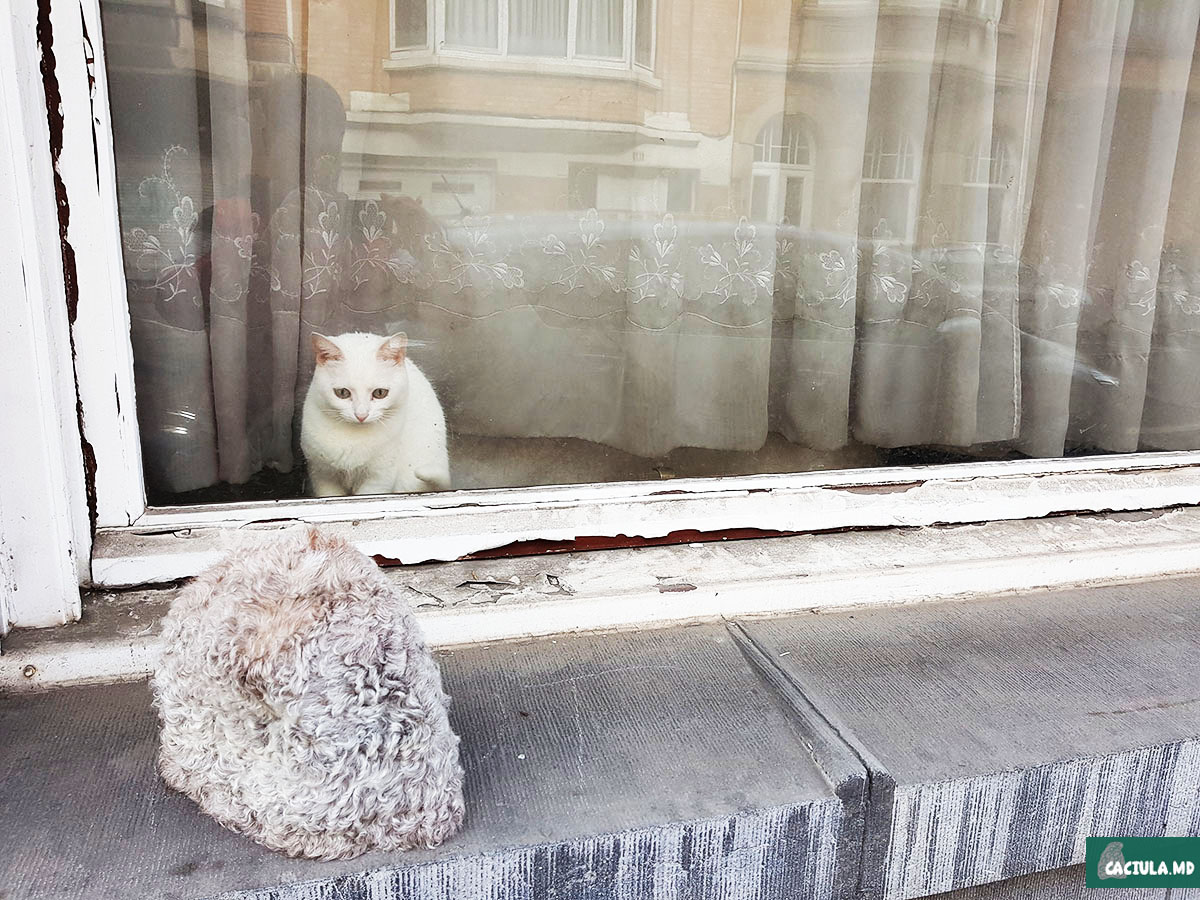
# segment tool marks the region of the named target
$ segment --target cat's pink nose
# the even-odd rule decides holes
[[[365,421],[368,415],[367,413],[361,413],[363,414],[356,413],[356,417],[360,423]]]

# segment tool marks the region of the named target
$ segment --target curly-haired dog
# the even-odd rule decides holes
[[[164,622],[162,656],[153,682],[161,721],[160,772],[167,783],[195,801],[223,825],[290,855],[328,859],[352,857],[372,849],[394,850],[435,846],[458,831],[464,814],[457,736],[450,728],[440,676],[406,602],[369,559],[342,540],[307,527],[254,547],[244,547],[198,577],[180,593]]]

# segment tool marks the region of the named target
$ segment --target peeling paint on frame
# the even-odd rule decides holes
[[[98,0],[39,0],[50,8],[63,117],[63,143],[57,166],[71,211],[66,234],[76,251],[79,291],[75,325],[77,370],[85,440],[95,449],[97,534],[91,579],[101,586],[171,580],[193,574],[235,530],[298,520],[320,522],[346,534],[368,553],[402,563],[454,559],[504,548],[552,549],[536,542],[557,543],[562,550],[585,540],[712,540],[738,528],[763,533],[790,533],[1029,518],[1079,511],[1129,510],[1200,504],[1200,453],[1188,452],[1050,460],[1028,460],[931,467],[841,471],[673,481],[670,490],[649,482],[462,492],[420,496],[366,497],[153,509],[146,507],[138,437],[108,100]],[[86,222],[87,240],[74,234]]]

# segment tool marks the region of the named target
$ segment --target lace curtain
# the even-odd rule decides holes
[[[1199,2],[1111,3],[928,3],[897,26],[887,5],[860,4],[836,51],[855,64],[822,68],[832,50],[803,39],[824,5],[796,2],[775,95],[730,94],[754,110],[711,139],[727,156],[704,164],[730,170],[726,184],[703,168],[697,182],[661,181],[652,215],[610,208],[601,196],[574,210],[570,190],[536,210],[496,195],[489,211],[475,210],[451,177],[435,178],[430,197],[452,198],[461,213],[444,216],[403,192],[374,189],[362,172],[375,148],[350,146],[349,126],[373,116],[327,78],[255,66],[246,54],[248,28],[236,10],[207,13],[204,71],[187,68],[149,87],[112,65],[122,212],[141,428],[150,485],[176,492],[297,465],[297,414],[311,370],[308,333],[408,331],[414,358],[437,386],[453,432],[494,436],[583,438],[653,458],[679,446],[754,451],[773,431],[803,446],[832,451],[853,440],[876,446],[988,447],[1046,457],[1077,449],[1116,452],[1200,448],[1200,95],[1193,88]],[[779,128],[780,116],[807,134],[808,151],[781,163],[753,153],[763,127]],[[608,34],[605,4],[583,2],[579,28]],[[397,148],[427,125],[400,109]],[[759,202],[774,210],[804,207],[804,225],[756,213]],[[422,82],[435,96],[457,76],[434,72]],[[455,152],[476,159],[495,149],[482,139]],[[581,104],[580,119],[604,123],[606,114]],[[647,145],[684,138],[649,130]],[[737,51],[744,61],[756,52],[744,36]],[[534,16],[539,3],[511,1]],[[471,34],[489,25],[471,16]]]

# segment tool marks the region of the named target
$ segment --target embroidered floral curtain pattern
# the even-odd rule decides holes
[[[751,219],[749,179],[738,180],[740,143],[748,175],[756,135],[730,123],[732,173],[721,203],[676,210],[596,196],[575,210],[568,195],[539,209],[470,209],[444,174],[461,215],[435,216],[413,197],[372,188],[347,145],[358,114],[341,89],[322,78],[254,69],[244,31],[227,27],[217,47],[209,20],[206,75],[177,81],[184,103],[149,106],[154,126],[134,137],[135,115],[116,123],[139,408],[149,480],[171,491],[245,480],[262,467],[293,468],[298,408],[311,370],[307,334],[407,330],[415,358],[439,389],[452,431],[490,436],[583,438],[653,458],[681,446],[754,451],[772,431],[805,446],[834,451],[852,439],[880,447],[939,445],[1056,456],[1071,448],[1108,451],[1200,448],[1197,237],[1200,110],[1191,86],[1200,2],[1093,4],[917,4],[919,14],[863,3],[839,53],[859,62],[825,78],[826,101],[818,110],[802,30],[821,5],[797,2],[775,94],[746,127],[791,115],[809,130],[814,164],[782,173],[777,186],[799,198],[805,176],[814,179],[804,226]],[[916,77],[896,77],[889,60],[921,61]]]

